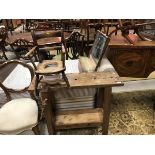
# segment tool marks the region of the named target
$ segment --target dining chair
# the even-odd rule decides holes
[[[73,31],[70,35],[66,40],[67,51],[66,55],[66,59],[70,58],[71,59],[77,59],[85,53],[83,53],[84,49],[84,35],[79,32],[80,31],[74,30]]]
[[[3,63],[4,61],[16,58],[16,56],[12,51],[8,50],[7,51],[6,45],[7,47],[6,41],[7,35],[8,37],[7,31],[5,27],[6,26],[1,26],[0,29],[0,55],[1,53],[0,58]]]
[[[11,47],[13,52],[14,52],[17,58],[17,59],[22,60],[26,62],[30,62],[28,61],[32,59],[34,60],[34,62],[38,61],[38,57],[37,57],[36,53],[31,57],[27,58],[29,57],[25,57],[25,56],[34,46],[33,42],[28,41],[27,39],[22,38],[18,38],[15,40],[10,45]]]
[[[40,134],[40,131],[38,125],[40,119],[39,100],[33,97],[33,99],[27,92],[28,88],[34,76],[34,71],[32,67],[30,65],[18,60],[10,60],[0,65],[0,70],[4,69],[5,67],[6,71],[10,66],[15,66],[15,68],[3,82],[1,80],[0,85],[0,94],[1,98],[0,105],[2,105],[0,109],[0,134],[18,134],[23,132],[27,130],[31,130],[36,134]]]
[[[25,30],[30,32],[37,29],[38,28],[38,24],[30,19],[26,19],[25,22]]]
[[[87,46],[91,46],[93,44],[96,34],[98,30],[101,31],[103,30],[101,29],[103,29],[105,33],[105,27],[104,23],[88,23],[86,27],[87,33]]]

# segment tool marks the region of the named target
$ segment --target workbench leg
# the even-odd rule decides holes
[[[47,104],[45,110],[45,118],[47,125],[47,127],[49,135],[53,135],[56,134],[55,127],[55,116],[53,112],[52,104],[54,104],[53,100],[54,98],[53,99],[54,94],[50,94],[50,95],[46,92],[41,92],[41,98],[42,98],[41,100],[43,101],[47,99]]]
[[[103,114],[103,118],[102,133],[103,135],[107,135],[108,134],[109,120],[111,109],[111,102],[112,88],[110,87],[106,87],[108,88],[101,88],[100,91],[103,92],[104,99],[103,102],[103,112],[104,110]]]

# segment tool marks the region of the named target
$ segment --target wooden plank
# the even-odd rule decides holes
[[[86,110],[81,110],[81,112],[77,110],[76,109],[75,113],[71,112],[73,113],[68,112],[68,114],[63,114],[59,113],[56,117],[56,129],[63,129],[74,128],[91,127],[98,126],[102,124],[103,116],[103,110],[100,108],[96,109],[88,110],[88,112],[84,111]]]
[[[42,103],[43,104],[44,104],[45,109],[44,113],[45,111],[45,117],[47,125],[48,133],[51,135],[56,134],[55,125],[55,114],[54,109],[55,111],[54,106],[54,92],[50,91],[51,92],[46,93],[48,92],[41,92],[40,95]]]
[[[120,81],[119,77],[116,72],[92,72],[90,73],[78,73],[70,74],[66,74],[67,77],[71,88],[82,87],[96,87],[100,88],[98,87],[113,86],[119,86],[124,84]]]
[[[103,117],[102,132],[103,135],[107,135],[108,134],[109,120],[111,109],[111,100],[112,88],[110,87],[108,88],[100,89],[101,92],[103,92],[104,98],[103,102],[103,106],[104,112]]]

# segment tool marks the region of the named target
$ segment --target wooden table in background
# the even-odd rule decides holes
[[[10,34],[6,40],[6,42],[10,43],[9,44],[13,43],[16,39],[26,39],[28,41],[33,43],[33,39],[31,33],[32,32],[23,32],[25,33],[20,33],[11,35]],[[54,38],[48,38],[40,39],[39,44],[42,45],[53,42],[60,42],[60,40],[57,36],[57,39],[56,37]],[[64,37],[67,38],[70,34],[71,33],[65,32],[64,33]]]

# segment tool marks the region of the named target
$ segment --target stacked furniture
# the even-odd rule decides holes
[[[40,81],[40,85],[38,88],[40,95],[42,103],[46,103],[45,114],[45,118],[47,122],[48,130],[49,134],[55,134],[57,129],[66,129],[70,127],[74,128],[89,127],[95,126],[102,125],[103,129],[103,134],[107,134],[108,130],[108,124],[109,120],[110,108],[111,86],[119,86],[123,84],[119,80],[118,76],[113,67],[104,55],[107,49],[109,38],[102,33],[98,31],[91,51],[89,57],[81,57],[77,60],[65,60],[66,71],[65,72],[69,83],[69,87],[61,81],[53,81],[55,80],[53,76],[49,77],[44,76]],[[35,89],[35,84],[36,80],[35,78],[29,88],[29,92],[32,93]],[[103,107],[105,108],[104,113],[103,112]]]

